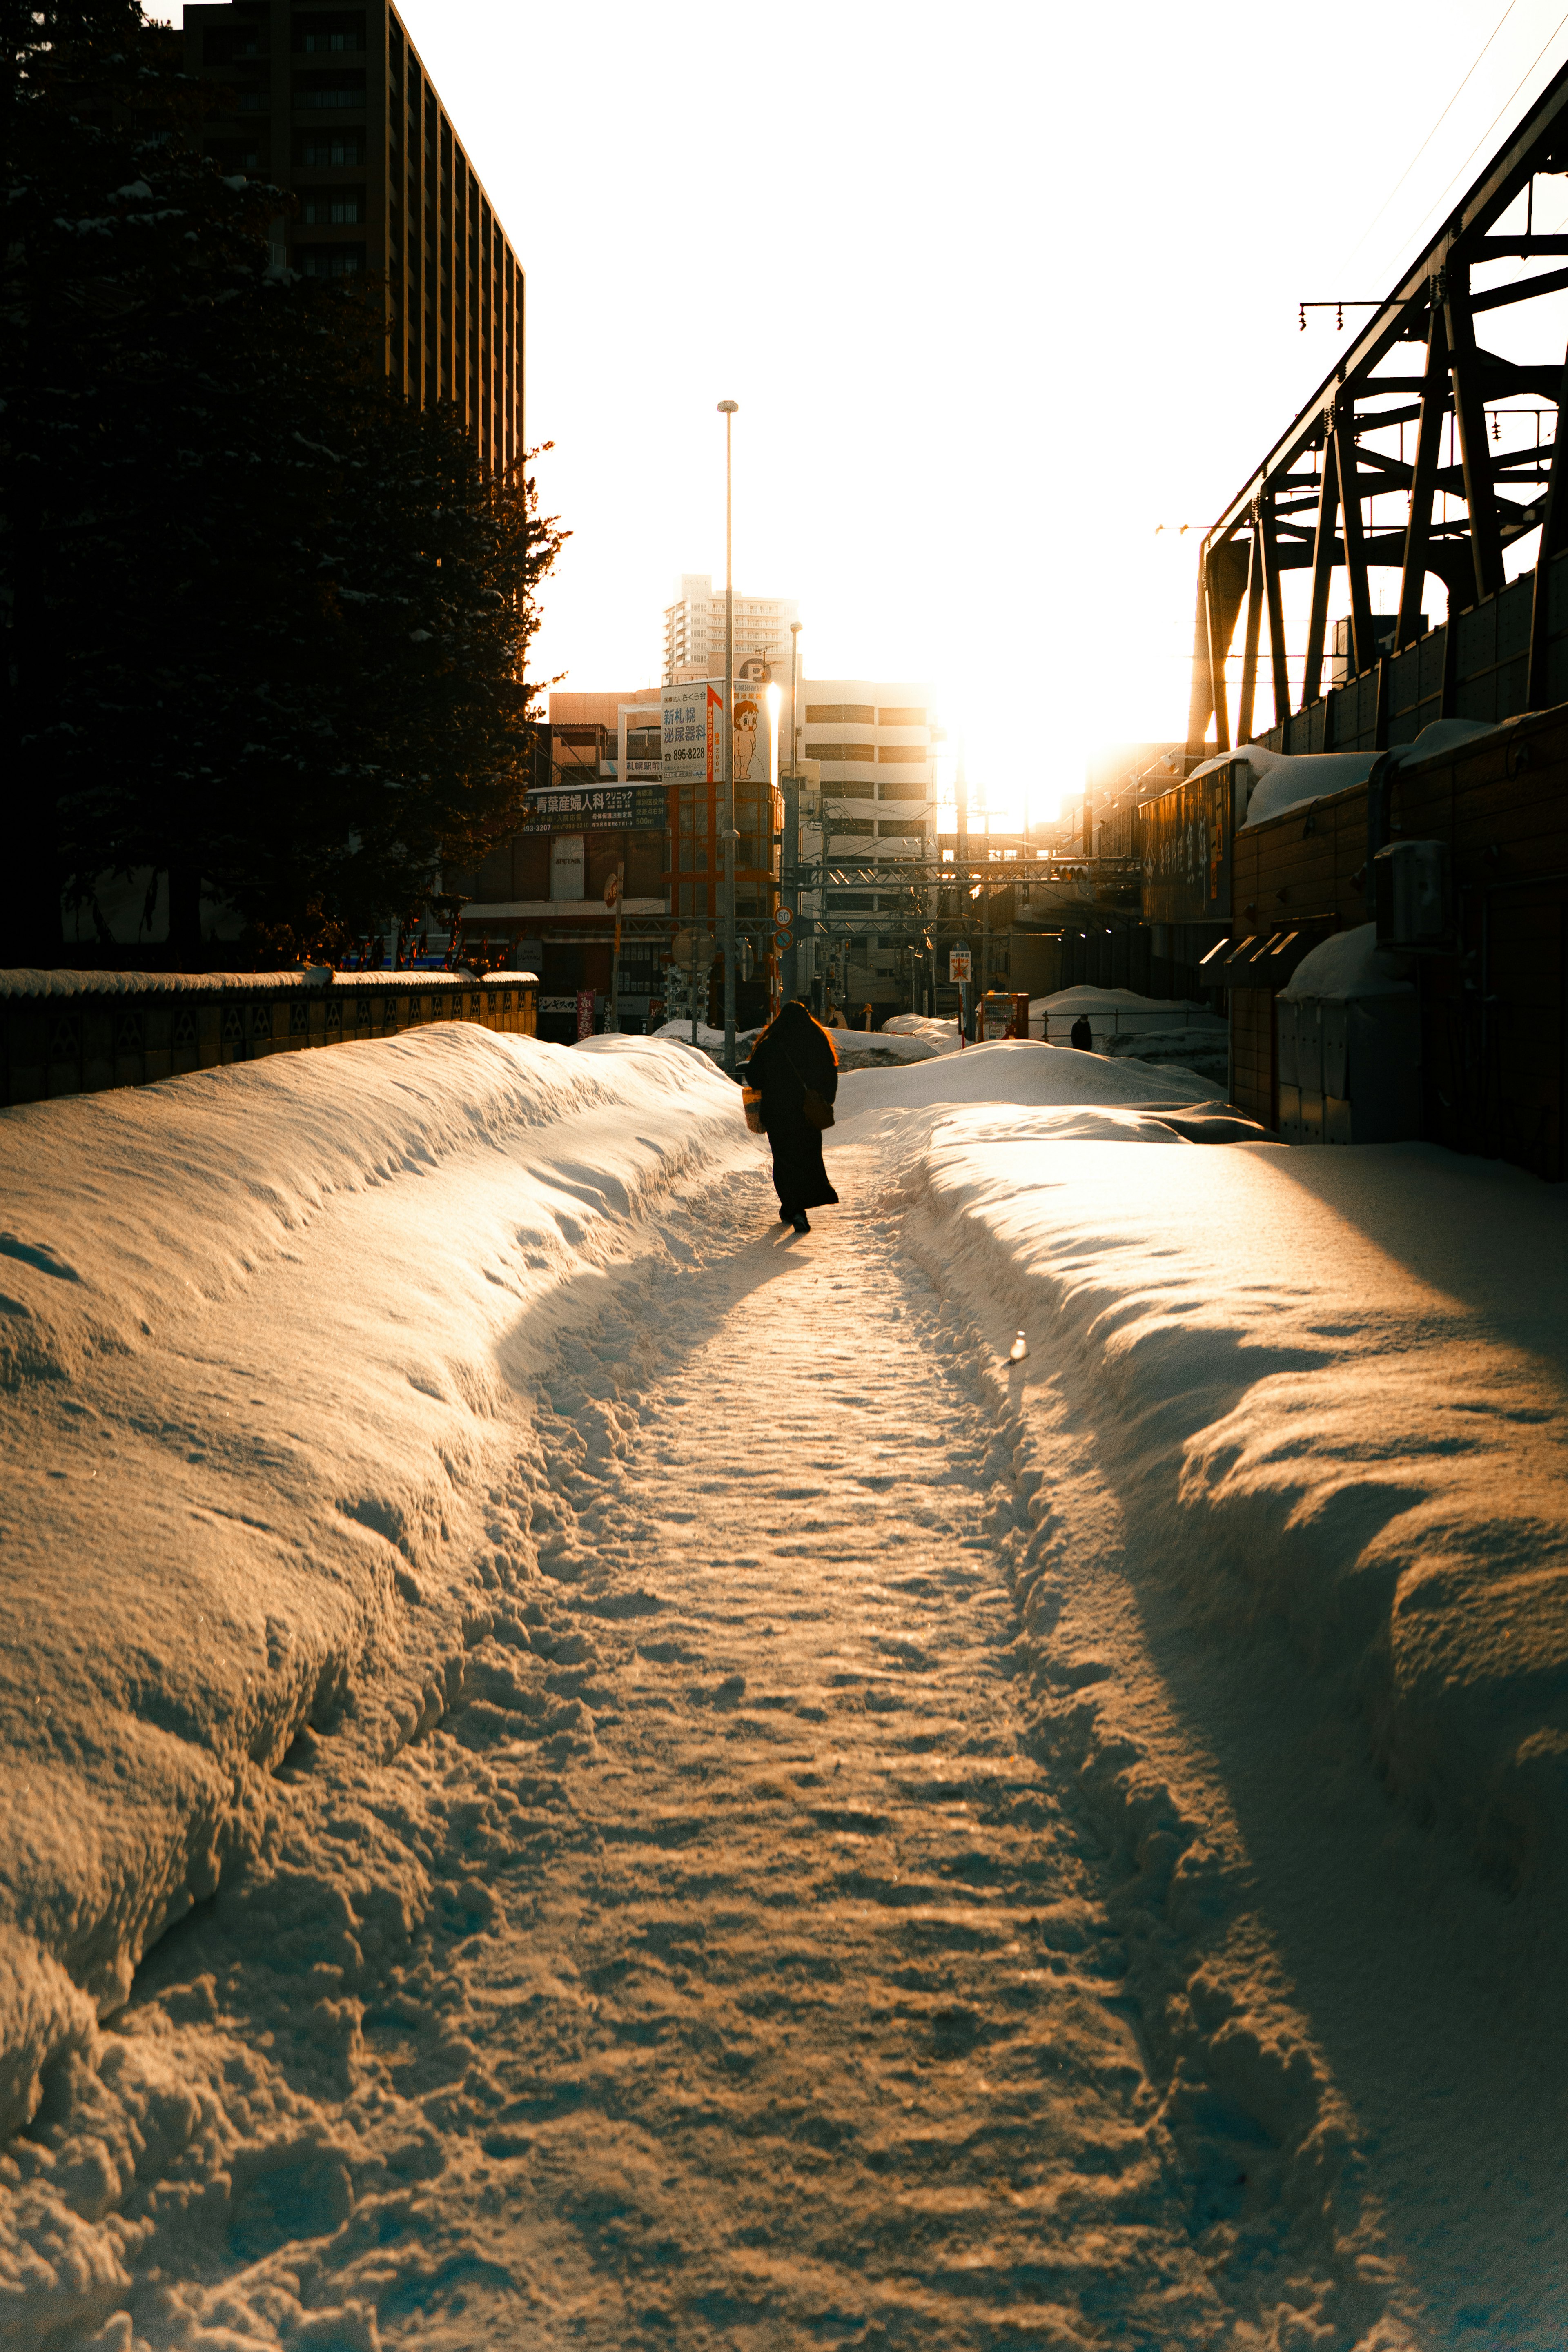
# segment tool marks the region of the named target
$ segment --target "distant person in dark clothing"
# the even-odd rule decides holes
[[[800,1002],[789,1002],[756,1041],[742,1077],[747,1088],[757,1096],[763,1129],[769,1139],[781,1223],[792,1223],[799,1234],[810,1231],[806,1211],[812,1206],[837,1203],[838,1197],[826,1175],[822,1151],[822,1119],[809,1116],[812,1108],[832,1108],[839,1077],[837,1053],[827,1031]]]
[[[1087,1014],[1080,1013],[1070,1029],[1070,1044],[1072,1047],[1093,1052],[1093,1036],[1090,1024]]]

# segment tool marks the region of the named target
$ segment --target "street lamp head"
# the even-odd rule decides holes
[[[721,401],[717,405],[720,413],[723,413],[727,415],[738,412],[739,404],[735,400],[726,399]]]
[[[798,620],[789,625],[792,635],[798,635],[804,625]]]

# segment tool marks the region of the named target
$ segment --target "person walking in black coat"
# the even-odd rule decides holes
[[[1091,1027],[1088,1015],[1081,1013],[1071,1026],[1069,1042],[1072,1047],[1087,1051],[1093,1051],[1093,1039]]]
[[[810,1231],[806,1211],[813,1206],[837,1203],[839,1199],[826,1174],[822,1150],[822,1128],[829,1122],[838,1080],[837,1056],[829,1033],[813,1018],[804,1003],[789,1001],[754,1043],[742,1080],[758,1096],[762,1127],[769,1140],[781,1222],[791,1223],[799,1234]]]

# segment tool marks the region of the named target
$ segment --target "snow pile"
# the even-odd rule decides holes
[[[841,1066],[885,1066],[930,1060],[940,1048],[921,1029],[920,1034],[891,1030],[869,1031],[835,1028],[830,1032]],[[721,1064],[724,1049],[724,1032],[698,1024],[698,1049]],[[689,1020],[666,1023],[656,1034],[658,1038],[690,1046],[692,1027]],[[737,1033],[737,1062],[743,1062],[762,1030],[755,1028]],[[950,1024],[932,1024],[923,1026],[941,1029]]]
[[[1304,957],[1289,984],[1280,993],[1281,1002],[1317,998],[1342,1002],[1359,998],[1412,992],[1408,958],[1377,947],[1377,925],[1373,922],[1330,935]]]
[[[1078,1019],[1088,1017],[1098,1051],[1125,1051],[1109,1041],[1175,1029],[1205,1029],[1223,1038],[1226,1023],[1211,1008],[1193,1001],[1152,998],[1127,990],[1080,983],[1030,1002],[1030,1034],[1065,1042]]]
[[[651,1034],[657,1038],[689,1045],[694,1043],[701,1050],[710,1055],[722,1055],[725,1045],[725,1033],[722,1027],[714,1028],[700,1021],[696,1025],[695,1038],[691,1020],[688,1017],[668,1021]],[[737,1033],[737,1046],[748,1047],[762,1032],[755,1027]]]
[[[1135,1056],[1146,1065],[1176,1065],[1207,1078],[1225,1080],[1228,1073],[1228,1038],[1223,1025],[1206,1025],[1112,1034],[1100,1041],[1100,1051],[1115,1059]]]
[[[1074,1049],[1020,1040],[998,1040],[973,1046],[919,1069],[847,1071],[841,1078],[837,1099],[837,1123],[825,1140],[864,1140],[860,1121],[894,1113],[941,1110],[952,1104],[1005,1104],[1030,1109],[1054,1106],[1107,1109],[1152,1105],[1179,1106],[1213,1101],[1224,1090],[1187,1070],[1152,1067],[1133,1060],[1110,1060]]]
[[[552,1293],[631,1251],[646,1208],[683,1181],[753,1156],[731,1087],[701,1060],[640,1039],[602,1039],[594,1056],[458,1024],[5,1112],[7,1174],[0,1234],[0,1375],[8,1392],[0,1662],[0,2129],[13,2131],[37,2105],[42,2076],[124,2000],[140,1955],[258,1846],[277,1770],[292,1748],[352,1719],[365,1752],[387,1757],[442,1713],[487,1591],[516,1577],[520,1554],[487,1500],[515,1448],[516,1391]]]
[[[883,1024],[882,1038],[900,1036],[921,1040],[940,1055],[963,1050],[956,1014],[940,1018],[912,1013],[892,1015]]]
[[[1568,1859],[1568,1212],[1562,1197],[1521,1175],[1415,1145],[1310,1154],[1261,1146],[1167,1157],[1153,1185],[1143,1155],[1086,1139],[1067,1149],[1019,1149],[987,1113],[958,1111],[935,1126],[913,1174],[932,1256],[1002,1335],[1021,1325],[1094,1409],[1100,1443],[1124,1493],[1138,1497],[1137,1541],[1152,1567],[1188,1582],[1212,1622],[1227,1618],[1238,1639],[1259,1601],[1280,1612],[1302,1649],[1362,1718],[1390,1790],[1456,1827],[1486,1868],[1509,1885]],[[1047,1511],[1029,1557],[1048,1565],[1053,1521]]]

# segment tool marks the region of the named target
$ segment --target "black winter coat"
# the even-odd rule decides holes
[[[761,1096],[761,1117],[772,1152],[773,1179],[782,1211],[790,1215],[811,1207],[837,1202],[838,1197],[827,1177],[823,1157],[821,1132],[804,1118],[804,1096],[809,1087],[831,1104],[836,1098],[838,1078],[837,1058],[829,1035],[798,1003],[788,1003],[755,1043],[743,1077]]]

